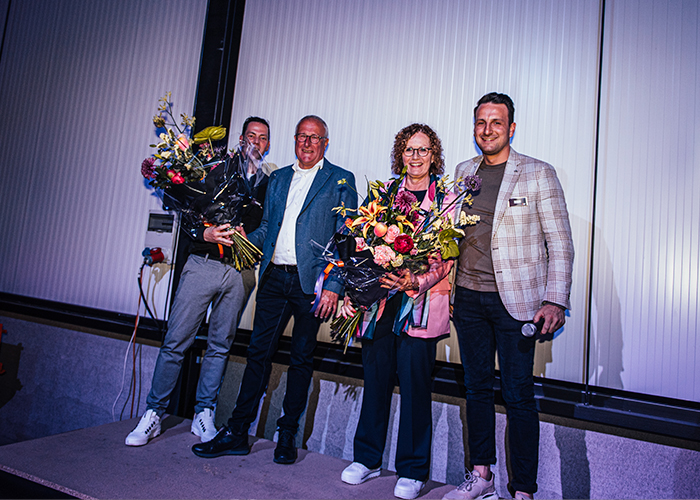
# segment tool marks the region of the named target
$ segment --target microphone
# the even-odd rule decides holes
[[[523,336],[528,337],[532,337],[540,333],[544,323],[544,318],[542,318],[536,323],[531,322],[523,324],[521,328],[521,332]]]

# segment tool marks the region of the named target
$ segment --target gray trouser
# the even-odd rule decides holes
[[[192,344],[210,303],[212,307],[209,322],[207,348],[203,358],[196,396],[195,414],[207,408],[215,409],[218,393],[241,312],[247,297],[241,274],[233,266],[195,255],[190,255],[183,269],[168,323],[168,330],[156,362],[151,388],[147,400],[147,409],[153,409],[160,417],[164,414],[177,381],[185,352]]]

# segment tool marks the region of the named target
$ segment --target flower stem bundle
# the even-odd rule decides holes
[[[252,269],[262,256],[262,252],[258,248],[236,231],[231,234],[233,262],[234,266],[239,272],[245,269]]]

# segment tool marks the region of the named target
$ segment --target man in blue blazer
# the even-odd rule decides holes
[[[289,368],[287,372],[287,387],[283,403],[283,415],[277,421],[279,431],[278,444],[274,453],[274,462],[291,465],[297,458],[295,442],[299,419],[306,407],[308,391],[313,371],[313,354],[316,344],[316,336],[321,322],[335,314],[339,295],[343,290],[342,284],[332,275],[326,280],[316,312],[310,312],[314,297],[314,286],[326,263],[321,256],[322,249],[344,222],[344,217],[332,209],[341,206],[356,208],[357,200],[354,175],[324,159],[328,141],[328,126],[319,116],[310,115],[301,119],[296,127],[295,140],[296,163],[271,173],[262,221],[258,229],[247,238],[263,251],[253,330],[247,356],[247,362],[235,408],[228,422],[211,441],[193,446],[192,450],[198,457],[211,458],[227,454],[244,455],[249,453],[248,431],[257,414],[259,403],[268,385],[272,362],[279,338],[291,314],[294,318]]]

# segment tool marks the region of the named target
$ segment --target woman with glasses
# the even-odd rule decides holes
[[[450,333],[449,314],[450,285],[447,276],[452,266],[452,261],[443,261],[438,258],[432,261],[429,269],[425,274],[415,275],[407,270],[396,274],[389,273],[382,278],[383,287],[397,290],[392,297],[380,304],[376,326],[372,339],[362,339],[362,354],[364,373],[364,392],[360,417],[354,439],[354,462],[343,471],[340,479],[349,484],[358,484],[380,475],[383,455],[388,428],[393,390],[397,380],[400,387],[400,417],[395,466],[399,477],[394,492],[397,498],[412,499],[418,496],[429,476],[432,433],[431,388],[437,341]],[[441,143],[436,133],[427,125],[413,124],[404,128],[396,135],[392,153],[392,173],[399,175],[406,167],[406,175],[399,190],[413,192],[423,210],[429,210],[436,197],[438,178],[445,171]],[[427,324],[411,325],[399,334],[394,333],[394,322],[401,309],[405,293],[416,302],[428,300],[428,313]],[[346,318],[356,312],[347,297],[340,312]],[[442,203],[447,208],[455,195],[447,195]]]

